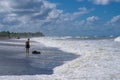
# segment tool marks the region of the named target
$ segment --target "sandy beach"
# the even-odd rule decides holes
[[[44,45],[31,40],[31,45],[30,52],[29,56],[26,56],[25,49],[25,40],[27,39],[3,39],[5,40],[0,40],[0,74],[1,76],[18,75],[39,75],[44,74],[48,75],[53,74],[53,70],[54,68],[63,64],[66,62],[74,59],[77,58],[77,55],[72,54],[61,51],[56,48],[45,47]],[[32,51],[35,50],[41,51],[41,54],[32,54]]]

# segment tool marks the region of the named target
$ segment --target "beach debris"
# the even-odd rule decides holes
[[[34,50],[33,52],[32,50],[32,54],[41,54],[41,52],[39,51]]]

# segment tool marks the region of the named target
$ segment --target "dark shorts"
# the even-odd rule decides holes
[[[26,45],[26,48],[30,48],[30,45]]]

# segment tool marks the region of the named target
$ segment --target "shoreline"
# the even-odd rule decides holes
[[[11,80],[15,79],[22,80],[20,79],[27,80],[35,80],[33,79],[40,80],[83,80],[88,79],[94,80],[98,79],[102,80],[106,79],[113,80],[113,79],[118,80],[120,77],[119,73],[120,73],[119,63],[120,61],[119,56],[120,49],[119,51],[120,43],[116,42],[115,41],[110,39],[100,40],[80,40],[66,40],[60,40],[46,38],[44,39],[38,39],[38,43],[37,40],[33,41],[31,45],[31,51],[29,52],[32,52],[32,50],[37,50],[42,52],[43,53],[39,55],[35,55],[31,54],[26,59],[25,54],[25,53],[23,49],[26,49],[22,46],[10,46],[6,45],[4,46],[0,46],[0,49],[4,50],[2,51],[0,50],[2,53],[1,55],[0,53],[0,61],[3,60],[3,62],[0,62],[0,65],[4,63],[6,58],[7,58],[6,62],[8,62],[7,66],[12,64],[11,68],[14,65],[19,65],[22,67],[15,67],[18,69],[24,72],[20,74],[17,74],[13,73],[6,75],[7,74],[1,75],[0,76],[0,80]],[[13,40],[14,43],[24,43],[25,38],[24,40]],[[0,67],[3,72],[5,72],[4,71],[2,67],[5,66],[4,68],[6,68],[6,64]],[[16,69],[12,68],[10,72],[15,71],[16,73]],[[66,48],[70,51],[68,52],[64,52]],[[34,73],[31,71],[35,71],[37,70],[38,72],[39,73],[35,72]],[[4,51],[7,46],[6,53]],[[8,57],[4,55],[8,53]],[[12,40],[9,42],[12,43]],[[31,41],[33,40],[35,39],[31,39]],[[76,54],[78,51],[78,55]],[[10,67],[7,68],[9,70]],[[17,71],[17,73],[20,72],[18,71]],[[61,44],[61,49],[60,47]],[[32,66],[32,70],[31,69]],[[26,71],[26,75],[25,73]]]
[[[45,75],[49,75],[53,74],[53,70],[54,68],[63,64],[64,64],[65,61],[69,61],[75,59],[73,58],[77,58],[77,56],[73,54],[69,54],[65,52],[61,51],[56,48],[53,48],[42,46],[41,43],[36,42],[31,40],[31,45],[30,54],[27,58],[26,55],[24,45],[24,39],[20,41],[20,39],[16,40],[12,39],[8,39],[4,40],[0,40],[0,57],[3,57],[0,60],[0,76],[11,75],[36,75],[36,74],[40,75],[45,74]],[[42,54],[38,55],[33,55],[31,52],[36,49],[42,52]],[[3,41],[4,43],[1,42]]]

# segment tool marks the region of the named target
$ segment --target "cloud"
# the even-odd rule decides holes
[[[101,5],[106,5],[113,2],[120,2],[120,0],[87,0],[93,2],[94,4]]]
[[[0,24],[1,24],[5,26],[4,29],[7,26],[11,26],[6,28],[13,29],[14,31],[13,27],[14,29],[15,27],[12,26],[16,25],[16,29],[18,28],[19,30],[20,26],[21,26],[22,29],[24,27],[22,26],[20,25],[34,24],[39,23],[39,27],[45,25],[49,24],[47,23],[51,23],[53,22],[57,19],[58,19],[62,12],[62,10],[60,10],[56,9],[56,4],[48,2],[49,1],[43,0],[0,0],[0,19],[1,17]],[[35,27],[30,26],[30,27],[35,28]]]
[[[73,21],[82,16],[83,15],[84,15],[90,12],[90,10],[85,7],[80,7],[78,10],[78,11],[71,13],[65,13],[61,15],[60,20],[60,21],[64,21],[62,20],[67,21]]]
[[[89,22],[94,22],[98,20],[99,18],[96,16],[90,16],[92,17],[88,17],[86,20]]]
[[[89,17],[84,20],[78,21],[80,22],[76,21],[75,23],[76,25],[85,26],[89,26],[87,27],[92,26],[95,27],[92,25],[96,25],[97,22],[98,24],[99,18],[100,17],[95,16],[91,16]]]
[[[120,15],[116,15],[118,16],[114,16],[111,20],[106,23],[106,25],[115,25],[113,26],[117,25],[116,26],[120,25]]]
[[[9,1],[5,0],[0,0],[0,12],[9,12],[12,8],[11,9],[11,4],[15,4],[11,2],[13,1],[11,1],[7,0]]]
[[[109,4],[110,0],[91,0],[94,2],[92,3],[104,5]]]
[[[76,30],[77,26],[76,28],[76,25],[74,25],[77,20],[79,20],[80,17],[84,16],[84,15],[89,13],[91,10],[92,9],[88,9],[85,7],[82,7],[78,8],[78,11],[71,13],[62,13],[58,19],[54,22],[49,25],[46,26],[46,28],[42,28],[44,27],[41,28],[45,30],[43,32],[47,33],[45,34],[51,33],[48,35],[68,35],[70,33],[75,31]],[[79,29],[77,29],[77,30],[81,30]],[[53,27],[50,27],[51,26]]]
[[[76,20],[77,18],[71,21],[72,20],[69,20],[65,21],[67,20],[60,21],[60,24],[59,22],[53,25],[54,26],[50,28],[48,32],[49,33],[51,33],[53,35],[74,35],[72,36],[79,35],[92,35],[88,33],[91,33],[91,31],[96,32],[94,30],[98,29],[99,31],[100,29],[99,30],[97,25],[96,27],[96,23],[99,22],[99,18],[96,16],[91,16],[89,17],[84,20],[79,20],[81,21]],[[72,17],[71,15],[70,17]]]
[[[96,16],[90,16],[92,17],[88,17],[86,20],[87,25],[88,24],[92,24],[98,21],[100,19]]]
[[[112,18],[111,23],[120,23],[120,15],[113,17],[113,20]]]
[[[3,4],[1,5],[0,6],[0,24],[2,25],[1,30],[19,31],[25,32],[28,31],[33,31],[33,32],[37,31],[41,31],[45,33],[49,34],[49,32],[54,34],[58,32],[60,32],[62,35],[62,31],[66,30],[70,30],[74,27],[70,28],[74,23],[74,21],[75,21],[83,15],[88,13],[91,11],[86,8],[87,7],[82,7],[78,9],[78,11],[71,13],[63,13],[63,11],[58,9],[57,10],[56,4],[48,2],[49,1],[43,0],[0,0],[0,4]],[[68,27],[69,25],[70,27]]]
[[[87,0],[88,1],[93,3],[97,5],[107,5],[114,2],[120,2],[120,0]],[[84,0],[78,0],[76,1],[81,2],[86,1]]]
[[[96,30],[94,31],[99,31],[101,27],[96,26],[99,25],[99,17],[95,16],[91,16],[85,19],[81,20],[84,16],[94,10],[90,9],[85,8],[87,7],[80,7],[76,12],[66,13],[61,10],[57,9],[57,5],[55,3],[51,3],[46,0],[0,0],[0,30],[6,30],[15,31],[32,32],[41,31],[47,34],[52,35],[65,35],[69,34],[78,35],[82,33],[83,31],[83,34],[87,32],[87,34],[91,33],[91,31]],[[94,4],[99,4],[106,5],[112,2],[119,2],[119,0],[112,1],[108,0],[104,1],[106,0],[93,0],[90,1],[96,3]],[[120,17],[119,15],[114,17],[109,21],[108,20],[108,24],[119,24]],[[84,0],[80,0],[78,1],[82,1]]]

